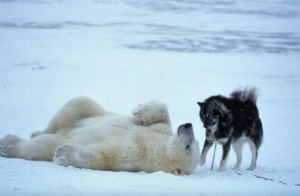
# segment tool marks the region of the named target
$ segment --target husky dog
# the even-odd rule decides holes
[[[204,165],[206,160],[207,153],[215,141],[222,145],[223,149],[222,159],[221,160],[219,170],[221,171],[225,170],[226,160],[232,144],[237,157],[237,161],[233,169],[237,171],[240,167],[242,159],[242,148],[244,143],[248,142],[252,153],[252,160],[248,170],[254,170],[256,166],[258,151],[263,139],[263,130],[256,102],[258,96],[256,88],[246,89],[242,90],[237,90],[231,93],[229,99],[220,95],[210,97],[203,102],[197,102],[200,107],[200,118],[206,131],[206,138],[200,159],[200,165]]]

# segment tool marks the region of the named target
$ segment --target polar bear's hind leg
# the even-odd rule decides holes
[[[59,130],[61,130],[74,127],[78,121],[87,118],[100,116],[105,114],[106,112],[101,106],[94,101],[86,97],[79,97],[72,99],[63,106],[56,114],[52,119],[47,127],[44,132],[41,132],[33,133],[32,136],[33,137],[42,133],[55,133]]]
[[[57,136],[54,134],[44,134],[36,137],[32,139],[27,141],[22,139],[17,136],[13,135],[8,135],[1,139],[0,142],[0,156],[6,157],[19,158],[30,160],[40,160],[51,161],[55,150],[57,146],[61,143],[61,139]]]

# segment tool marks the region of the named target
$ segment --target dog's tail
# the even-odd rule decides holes
[[[242,102],[250,101],[254,103],[255,105],[258,97],[257,89],[254,87],[251,88],[248,88],[236,90],[230,94],[230,97],[236,99],[240,100]]]

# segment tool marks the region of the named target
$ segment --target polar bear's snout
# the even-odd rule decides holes
[[[193,126],[192,125],[191,123],[187,123],[183,125],[185,126],[184,127],[187,129]]]
[[[195,138],[194,137],[194,133],[193,128],[191,123],[185,123],[187,124],[180,125],[178,129],[178,136],[181,137],[181,136],[184,137],[188,137],[192,142]]]
[[[183,142],[185,144],[185,148],[188,149],[190,148],[191,143],[195,140],[193,128],[191,123],[185,123],[187,124],[183,124],[179,126],[177,133],[179,137]]]

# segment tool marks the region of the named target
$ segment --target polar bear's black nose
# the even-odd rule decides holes
[[[187,129],[193,126],[192,125],[191,123],[187,123],[183,125],[185,126],[184,127]]]
[[[195,134],[193,132],[193,128],[191,123],[185,123],[187,124],[183,124],[179,126],[178,131],[178,136],[184,135],[188,136],[186,135],[191,135]]]

